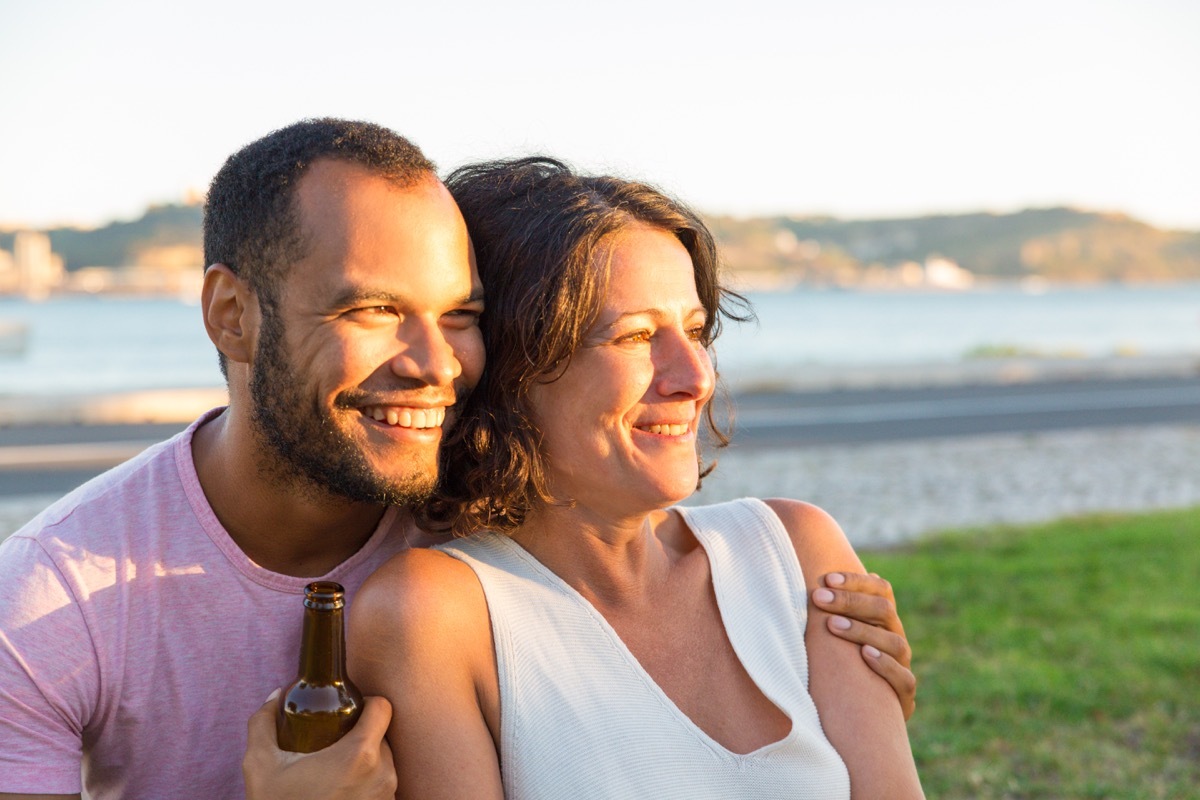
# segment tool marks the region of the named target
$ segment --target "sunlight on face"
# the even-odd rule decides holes
[[[586,505],[644,511],[680,501],[694,491],[698,479],[697,436],[703,410],[715,387],[714,371],[702,339],[707,314],[696,291],[693,263],[684,246],[671,233],[639,224],[616,236],[610,251],[608,292],[598,318],[559,379],[537,386],[531,395],[548,459],[553,492]]]

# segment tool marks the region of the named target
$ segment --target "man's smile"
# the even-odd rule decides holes
[[[390,426],[417,429],[435,428],[441,427],[445,420],[447,410],[444,406],[420,408],[414,407],[383,405],[373,405],[360,408],[364,415],[378,422],[385,423]]]

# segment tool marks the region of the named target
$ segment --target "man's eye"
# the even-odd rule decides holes
[[[398,313],[394,307],[381,305],[352,308],[347,313],[348,317],[359,319],[364,321],[374,319],[378,319],[382,317],[397,316]]]

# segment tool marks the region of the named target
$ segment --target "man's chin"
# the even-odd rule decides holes
[[[350,499],[366,502],[410,507],[425,503],[432,495],[436,486],[437,470],[435,464],[423,469],[407,470],[401,473],[387,472],[380,470],[372,470],[369,475],[360,475],[357,480],[336,481],[333,486],[334,490],[345,489],[339,493]]]
[[[344,477],[336,481],[324,483],[322,488],[331,495],[346,501],[376,505],[411,507],[425,503],[432,494],[434,485],[426,481],[397,481],[374,479],[361,476],[357,479]]]

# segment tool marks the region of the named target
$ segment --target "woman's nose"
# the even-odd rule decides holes
[[[715,384],[715,373],[707,350],[703,344],[690,336],[689,332],[680,332],[672,336],[662,351],[657,367],[659,374],[659,392],[666,396],[682,393],[691,397],[703,399],[711,395]]]

